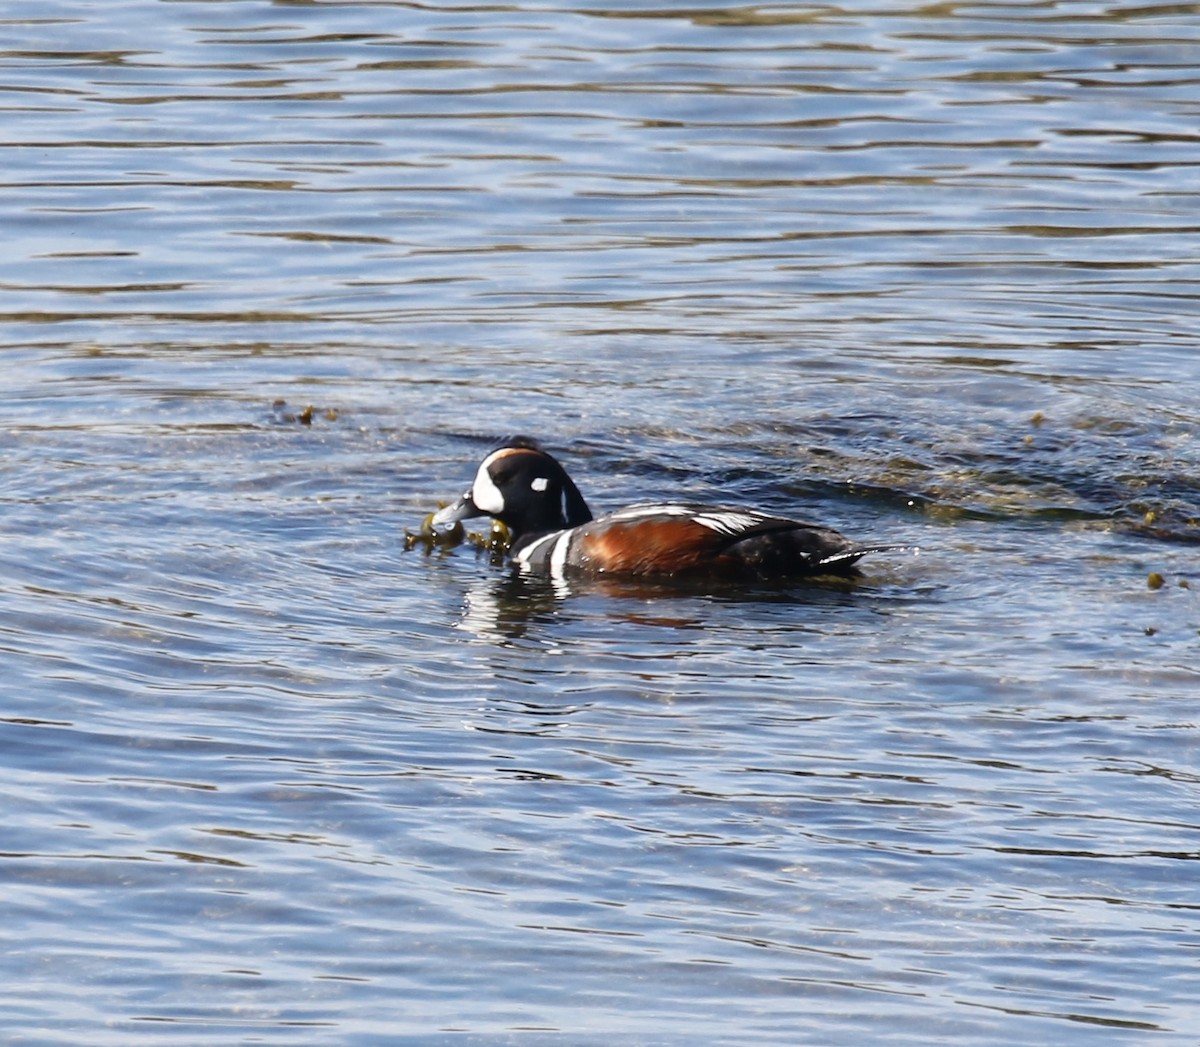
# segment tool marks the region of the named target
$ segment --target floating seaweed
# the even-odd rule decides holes
[[[433,522],[435,513],[431,513],[424,517],[416,531],[406,529],[404,544],[406,550],[420,548],[428,554],[437,549],[450,549],[466,543],[474,547],[478,553],[485,553],[496,559],[501,559],[511,545],[511,536],[508,527],[499,521],[493,521],[487,534],[466,531],[460,521],[447,526],[435,526]]]
[[[321,420],[331,422],[338,420],[340,414],[336,408],[320,407],[310,404],[305,406],[297,411],[291,409],[286,400],[278,399],[271,404],[272,420],[275,424],[312,426],[315,420]]]

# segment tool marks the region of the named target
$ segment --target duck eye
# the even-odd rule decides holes
[[[536,492],[543,492],[547,489],[549,482],[548,478],[544,477],[535,477],[531,483],[532,490]]]

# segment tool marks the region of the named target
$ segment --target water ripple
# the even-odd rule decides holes
[[[6,22],[0,74],[8,251],[0,262],[1,650],[7,686],[0,713],[9,827],[0,864],[17,952],[3,970],[8,1035],[48,1043],[247,1037],[282,1044],[314,1029],[342,1040],[605,1043],[992,1043],[1056,1039],[1191,1042],[1197,909],[1186,870],[1197,857],[1194,548],[1200,511],[1193,418],[1197,287],[1194,21],[1183,7],[1120,2],[920,9],[751,6],[404,7],[372,4],[130,3],[93,10],[52,0]],[[902,547],[871,559],[857,584],[713,592],[601,582],[559,591],[524,582],[473,550],[404,551],[402,532],[463,486],[494,437],[517,430],[543,436],[599,509],[663,496],[759,504]]]

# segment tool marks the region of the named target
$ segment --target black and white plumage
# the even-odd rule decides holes
[[[711,576],[739,579],[795,578],[822,575],[854,575],[856,562],[865,554],[886,547],[855,544],[834,530],[749,509],[679,503],[637,505],[596,518],[560,463],[529,438],[516,437],[491,452],[480,465],[471,486],[458,501],[435,514],[432,525],[442,527],[477,516],[489,516],[506,524],[512,536],[510,559],[523,570],[559,578],[576,575],[661,578]]]

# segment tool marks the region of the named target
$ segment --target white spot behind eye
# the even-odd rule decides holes
[[[547,477],[536,477],[531,484],[531,488],[536,492],[543,492],[547,489],[549,481]]]

